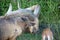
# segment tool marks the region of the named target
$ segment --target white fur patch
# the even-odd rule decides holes
[[[29,28],[31,33],[33,32],[33,26],[32,26]]]
[[[45,40],[45,36],[46,37],[44,34],[43,39],[44,40]]]
[[[49,34],[48,36],[48,40],[51,40]]]

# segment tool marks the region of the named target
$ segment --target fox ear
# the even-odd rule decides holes
[[[38,5],[34,5],[31,7],[25,9],[33,11],[33,14],[38,17],[39,16],[38,12],[39,14],[40,6]]]
[[[9,14],[12,10],[12,4],[10,3],[8,10],[6,14]]]
[[[37,4],[34,10],[34,14],[37,18],[39,16],[40,6],[38,5]]]
[[[18,9],[20,9],[20,6],[18,1]]]

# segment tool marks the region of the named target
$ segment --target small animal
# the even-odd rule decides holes
[[[47,28],[43,30],[42,35],[42,40],[53,40],[53,34],[51,30],[49,29],[51,28]]]

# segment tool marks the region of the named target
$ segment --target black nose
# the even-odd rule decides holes
[[[35,24],[35,23],[31,23],[33,27]]]
[[[35,34],[37,32],[35,30],[31,33]]]
[[[33,32],[31,33],[36,34],[38,32]]]
[[[32,34],[33,33],[34,34],[39,33],[39,30],[33,30]]]
[[[39,29],[38,31],[35,33],[39,33]]]

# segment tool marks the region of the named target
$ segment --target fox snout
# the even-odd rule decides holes
[[[35,33],[33,34],[38,33],[39,29],[35,28],[37,27],[31,26],[29,28],[30,33]]]
[[[5,15],[8,15],[9,16],[9,15],[12,15],[13,16],[13,15],[16,16],[16,15],[18,16],[23,16],[24,17],[24,16],[28,18],[28,21],[25,18],[22,18],[23,21],[27,23],[28,22],[27,26],[28,25],[28,28],[26,28],[26,32],[28,30],[30,33],[37,33],[39,27],[38,25],[39,23],[38,17],[39,17],[40,5],[33,5],[33,6],[26,8],[23,9],[19,7],[19,3],[18,3],[18,9],[14,11],[12,11],[12,4],[11,3],[7,12]],[[34,22],[34,23],[31,23],[31,22]],[[18,12],[18,15],[17,15]],[[20,15],[23,14],[23,15]],[[28,21],[29,21],[29,22]],[[30,25],[31,24],[31,25]],[[26,26],[25,27],[26,27]]]

